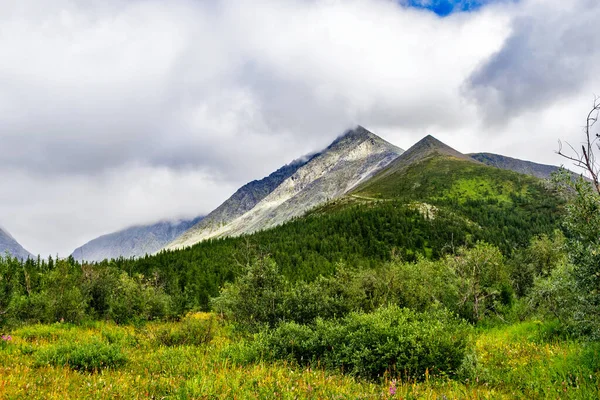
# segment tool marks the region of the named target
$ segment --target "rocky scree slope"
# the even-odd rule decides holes
[[[346,194],[362,182],[368,179],[384,168],[401,154],[403,150],[389,143],[362,127],[359,126],[339,137],[326,149],[312,156],[297,168],[268,194],[253,206],[234,218],[228,220],[218,220],[215,225],[212,213],[206,218],[211,220],[209,225],[204,221],[192,228],[169,245],[166,249],[176,249],[186,247],[207,239],[216,237],[235,236],[251,233],[276,226],[302,215],[309,209]],[[216,210],[230,207],[225,203]],[[234,211],[227,215],[235,215]]]
[[[239,189],[229,198],[217,208],[196,224],[191,227],[184,233],[179,241],[183,241],[187,242],[199,232],[204,232],[207,234],[218,231],[230,222],[248,212],[267,196],[284,181],[294,174],[297,170],[305,165],[313,158],[320,154],[314,154],[292,162],[282,167],[268,176],[260,180],[255,180],[243,186]]]
[[[0,228],[0,255],[4,257],[6,253],[14,257],[21,259],[33,258],[32,254],[26,250],[6,231]]]
[[[533,176],[542,179],[547,179],[551,177],[551,174],[559,170],[559,167],[550,165],[540,164],[528,161],[513,158],[501,155],[489,153],[470,153],[469,156],[474,159],[487,165],[524,174]]]

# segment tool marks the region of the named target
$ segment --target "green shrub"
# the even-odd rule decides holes
[[[47,325],[37,324],[35,325],[31,325],[20,328],[16,333],[19,337],[28,342],[36,342],[41,340],[50,341],[56,341],[60,336],[64,336],[65,332],[65,325]]]
[[[45,292],[35,293],[28,295],[15,295],[13,296],[9,306],[10,314],[17,320],[31,323],[32,322],[50,322],[48,316],[48,309],[49,299]]]
[[[217,312],[225,315],[234,321],[238,327],[251,331],[257,331],[264,326],[274,327],[284,319],[284,311],[283,306],[287,293],[288,283],[283,277],[274,261],[270,258],[256,259],[245,268],[244,274],[233,284],[225,284],[218,297],[212,300],[212,308]]]
[[[596,342],[590,342],[585,345],[582,351],[580,362],[582,368],[585,368],[591,372],[600,372],[600,343]]]
[[[138,343],[137,337],[129,332],[125,329],[117,326],[110,326],[102,329],[102,337],[110,344],[117,344],[128,347],[135,347]]]
[[[44,350],[39,351],[36,355],[36,366],[50,365],[57,366],[67,366],[75,370],[90,372],[95,372],[105,368],[115,368],[124,364],[127,360],[125,356],[118,347],[100,342],[92,342],[81,344],[61,344],[52,346]]]
[[[155,341],[159,344],[165,346],[179,346],[183,345],[198,346],[209,343],[213,338],[214,334],[215,322],[214,317],[210,317],[205,319],[189,317],[178,324],[168,325],[162,327],[155,332]]]
[[[143,320],[158,320],[166,318],[170,315],[171,303],[171,297],[163,292],[161,287],[157,286],[146,280],[142,275],[130,276],[126,273],[122,272],[118,279],[117,285],[112,291],[107,301],[107,316],[118,324],[121,324]]]
[[[415,379],[423,379],[427,373],[455,376],[469,350],[470,327],[445,311],[421,313],[393,306],[380,309],[372,313],[353,313],[342,319],[329,321],[317,320],[314,327],[299,325],[295,323],[284,323],[274,330],[259,335],[258,344],[260,351],[265,354],[266,358],[292,360],[304,364],[311,362],[342,370],[353,375],[369,378],[380,378],[387,372],[395,376],[409,377]]]

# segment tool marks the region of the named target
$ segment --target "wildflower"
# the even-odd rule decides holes
[[[396,385],[396,380],[393,380],[391,383],[389,390],[389,394],[392,396],[394,396],[395,395],[397,390]]]
[[[1,337],[3,341],[8,342],[8,341],[12,341],[12,337],[9,335],[2,335],[2,337]]]

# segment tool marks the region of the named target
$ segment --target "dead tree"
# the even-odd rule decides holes
[[[574,165],[584,170],[589,176],[598,194],[600,194],[600,184],[599,180],[600,170],[600,165],[596,159],[595,151],[600,149],[600,134],[591,132],[598,119],[600,114],[600,96],[595,96],[593,106],[588,114],[584,130],[586,141],[581,147],[581,151],[577,150],[567,142],[567,144],[572,151],[572,155],[564,154],[563,149],[562,142],[559,141],[559,149],[557,153],[563,157],[573,162]]]

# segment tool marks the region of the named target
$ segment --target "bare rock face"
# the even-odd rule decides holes
[[[169,221],[164,221],[151,225],[135,226],[97,238],[76,249],[71,255],[77,260],[93,262],[122,257],[126,258],[137,257],[141,257],[155,253],[172,241],[192,226],[200,221],[203,217],[198,217],[191,220]]]
[[[260,192],[266,194],[250,208],[232,200],[234,195],[204,220],[186,232],[166,247],[168,250],[186,247],[210,238],[247,234],[279,225],[304,214],[308,210],[325,202],[342,196],[384,168],[399,156],[404,151],[389,143],[362,127],[359,126],[339,137],[326,149],[305,159],[285,167],[285,173],[278,173],[278,179],[265,178],[272,186]]]
[[[552,173],[556,172],[560,167],[550,165],[540,164],[528,161],[513,158],[501,155],[489,153],[474,153],[468,155],[472,158],[487,165],[524,174],[533,176],[542,179],[547,179],[551,177]]]
[[[23,248],[9,233],[4,230],[0,228],[0,255],[5,256],[7,252],[10,256],[25,260],[25,259],[29,258],[33,258],[32,254]]]

